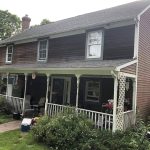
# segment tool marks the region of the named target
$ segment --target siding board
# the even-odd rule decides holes
[[[150,114],[150,108],[149,110],[150,102],[150,9],[148,9],[141,17],[140,21],[139,32],[139,43],[138,60],[138,70],[137,87],[137,106],[141,115],[146,116]]]
[[[86,34],[84,33],[85,34],[81,34],[63,37],[53,39],[49,39],[48,59],[48,63],[62,62],[65,61],[81,60],[85,60],[86,38]],[[122,27],[111,29],[105,30],[104,39],[104,59],[126,59],[132,58],[133,54],[134,36],[133,37],[134,30],[134,26],[128,26],[126,27]],[[13,64],[33,64],[37,63],[37,46],[38,42],[31,42],[29,43],[19,44],[14,46],[13,60]],[[0,50],[0,65],[5,65],[6,48],[7,47],[1,47]]]
[[[116,28],[105,30],[104,37],[104,59],[119,59],[124,58],[122,59],[131,58],[133,57],[134,49],[134,25],[130,25],[130,26]]]
[[[133,64],[122,69],[119,71],[123,72],[136,75],[136,68],[137,64],[135,64],[137,63]]]
[[[52,38],[49,42],[49,61],[56,61],[73,60],[81,60],[85,59],[85,51],[86,35],[84,34],[80,34],[82,35],[77,35],[66,37],[64,37],[53,39]]]

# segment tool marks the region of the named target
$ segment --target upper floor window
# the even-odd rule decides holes
[[[13,51],[13,45],[9,45],[8,47],[7,45],[6,56],[6,63],[12,63]]]
[[[48,50],[48,40],[46,39],[42,40],[40,40],[38,44],[38,61],[46,61],[47,60]]]
[[[99,31],[93,31],[88,33],[87,40],[87,58],[101,58],[102,56],[102,35],[103,35],[101,30],[97,30]]]

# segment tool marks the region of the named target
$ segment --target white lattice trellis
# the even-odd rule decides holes
[[[119,77],[119,96],[117,108],[116,124],[116,129],[119,130],[123,130],[124,116],[123,111],[124,113],[124,105],[125,93],[125,89],[126,77],[121,74]]]

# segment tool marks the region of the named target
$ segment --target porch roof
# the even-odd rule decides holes
[[[86,69],[90,68],[95,69],[114,70],[117,67],[127,63],[133,61],[133,59],[120,59],[118,60],[87,60],[73,61],[55,62],[44,63],[26,64],[22,64],[14,65],[16,64],[10,65],[6,65],[0,66],[0,70],[1,72],[5,70],[5,71],[22,70],[22,71],[24,70],[28,71],[32,70],[46,70],[65,69],[63,70],[71,69],[80,70],[84,68]]]

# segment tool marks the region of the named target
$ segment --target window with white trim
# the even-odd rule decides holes
[[[90,101],[99,102],[100,96],[100,82],[94,81],[86,81],[86,88],[85,99],[86,101]]]
[[[97,30],[99,31],[93,31],[88,33],[87,40],[87,58],[101,58],[102,56],[102,39],[103,33],[102,35],[102,30]]]
[[[48,49],[48,40],[46,39],[42,40],[40,40],[38,44],[38,61],[47,61]]]
[[[9,45],[8,47],[7,45],[6,56],[6,63],[12,63],[13,51],[13,45]]]

